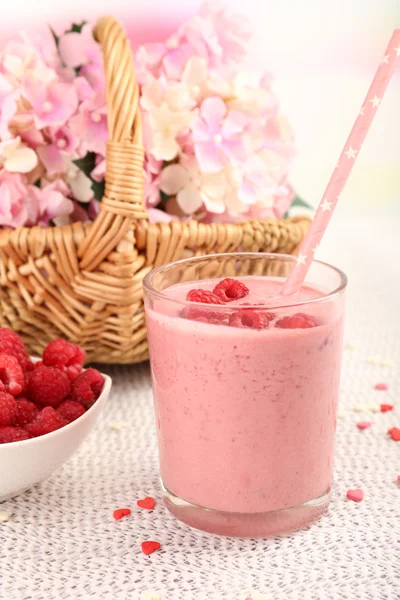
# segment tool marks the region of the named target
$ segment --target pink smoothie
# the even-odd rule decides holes
[[[189,289],[197,286],[211,291],[218,280],[177,285],[163,292],[171,300],[159,299],[146,308],[162,479],[166,487],[177,496],[193,504],[221,511],[256,513],[293,507],[321,496],[329,490],[332,474],[342,337],[342,310],[332,301],[326,300],[300,305],[308,300],[322,298],[322,291],[308,287],[303,288],[295,300],[297,306],[281,306],[289,302],[279,294],[281,282],[264,277],[243,277],[242,281],[248,286],[250,294],[235,304],[247,303],[269,307],[276,316],[267,329],[251,329],[199,322],[182,317],[182,304]],[[277,319],[300,312],[314,315],[320,326],[307,329],[281,329],[275,326]],[[235,303],[228,303],[229,311],[234,309]]]

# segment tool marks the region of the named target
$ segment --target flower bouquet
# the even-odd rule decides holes
[[[206,3],[199,12],[164,43],[143,46],[137,51],[136,66],[144,131],[144,200],[152,222],[193,218],[206,222],[233,222],[259,218],[278,219],[285,215],[295,198],[287,176],[295,150],[293,134],[288,122],[279,112],[278,100],[271,87],[272,79],[268,73],[253,77],[241,67],[251,33],[247,19],[227,13],[218,3]],[[0,55],[0,226],[11,227],[54,224],[61,225],[75,221],[95,220],[104,191],[105,145],[108,136],[103,61],[100,45],[95,41],[89,23],[74,24],[68,31],[34,45],[23,35],[8,43]]]
[[[216,252],[251,251],[294,252],[304,236],[309,220],[303,217],[283,218],[296,200],[287,176],[294,151],[293,134],[286,120],[280,114],[269,75],[253,78],[239,68],[250,34],[247,22],[226,12],[218,3],[209,3],[164,43],[139,47],[134,71],[131,48],[119,23],[110,17],[99,20],[93,31],[87,23],[74,24],[67,32],[54,32],[33,45],[23,34],[0,52],[0,321],[20,333],[31,352],[38,355],[52,338],[64,337],[86,348],[88,361],[131,363],[147,358],[147,344],[143,305],[142,279],[152,267],[186,256]]]

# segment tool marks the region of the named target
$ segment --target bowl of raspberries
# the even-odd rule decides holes
[[[0,501],[16,496],[46,478],[69,458],[81,444],[93,427],[105,403],[111,389],[111,379],[94,368],[83,369],[86,352],[77,345],[62,339],[57,339],[50,342],[44,351],[42,358],[30,358],[21,338],[13,331],[5,327],[0,329]]]

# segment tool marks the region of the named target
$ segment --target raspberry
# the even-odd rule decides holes
[[[276,327],[286,329],[311,328],[319,326],[318,322],[313,316],[302,313],[297,313],[290,316],[286,316],[281,319],[276,323]]]
[[[89,368],[79,375],[72,384],[71,398],[82,404],[87,409],[91,407],[100,395],[104,384],[104,377],[100,372],[93,368]]]
[[[30,438],[31,436],[28,432],[23,429],[17,427],[9,426],[0,427],[0,444],[2,444],[19,441],[25,440]]]
[[[81,416],[86,412],[85,408],[78,402],[74,400],[67,399],[61,403],[57,410],[58,414],[67,421],[71,422],[75,420]]]
[[[14,425],[17,426],[22,427],[27,424],[32,422],[39,411],[38,407],[32,402],[24,398],[16,399],[16,415],[14,419]]]
[[[268,328],[270,319],[270,313],[263,313],[262,311],[258,311],[250,309],[242,309],[231,314],[229,318],[229,325],[235,327],[243,328],[262,329]]]
[[[13,396],[5,392],[0,392],[0,426],[9,426],[13,424],[15,418],[16,412],[16,402]]]
[[[15,357],[18,361],[23,371],[26,372],[33,370],[33,364],[25,348],[24,344],[19,335],[8,328],[0,328],[0,354],[4,354]]]
[[[57,368],[66,372],[71,379],[75,379],[77,375],[81,372],[86,356],[86,352],[78,346],[61,338],[50,342],[43,353],[43,363],[47,366],[52,366]]]
[[[241,299],[249,294],[249,290],[245,284],[240,281],[230,278],[226,278],[218,283],[214,288],[213,292],[218,298],[224,302],[229,302],[235,300]]]
[[[15,396],[21,393],[25,383],[23,371],[17,359],[13,356],[2,354],[0,354],[0,391],[6,391]]]
[[[209,291],[201,289],[195,289],[189,291],[186,297],[187,301],[203,303],[208,304],[223,304],[222,300],[213,293]]]
[[[45,406],[35,417],[32,423],[27,424],[24,428],[31,436],[36,437],[47,434],[60,428],[67,425],[67,421],[50,406]]]
[[[71,385],[67,374],[53,367],[49,367],[42,365],[35,369],[29,377],[28,384],[28,398],[34,402],[41,405],[57,408],[60,404],[70,393]]]

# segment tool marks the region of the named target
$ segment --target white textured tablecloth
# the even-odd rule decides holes
[[[157,454],[148,366],[105,368],[115,381],[112,395],[96,430],[69,463],[49,479],[23,495],[0,506],[0,510],[13,510],[12,520],[0,524],[0,600],[80,600],[84,599],[139,600],[143,589],[159,590],[164,600],[244,600],[249,589],[266,593],[273,600],[394,600],[400,598],[400,485],[396,482],[400,469],[400,443],[393,442],[386,433],[389,426],[400,426],[399,362],[400,356],[400,244],[398,236],[398,221],[365,219],[356,223],[333,223],[319,257],[330,261],[348,273],[349,279],[346,341],[358,342],[357,349],[344,351],[340,407],[346,416],[338,421],[336,472],[331,509],[317,524],[287,537],[255,541],[219,538],[192,530],[176,521],[159,502],[154,513],[136,508],[136,499],[150,494],[160,499],[157,468]],[[369,415],[375,424],[361,433],[354,424],[367,417],[352,410],[354,404],[397,402],[396,411]],[[145,538],[161,541],[162,550],[148,557],[141,553],[140,544]],[[345,499],[347,489],[359,487],[365,491],[365,500],[358,504]],[[112,517],[113,509],[126,506],[132,507],[132,516],[117,522]],[[371,365],[364,360],[372,357],[393,360],[395,367]],[[390,384],[389,392],[374,392],[372,384],[383,380]],[[110,424],[116,421],[128,422],[128,426],[120,432],[112,430]]]

